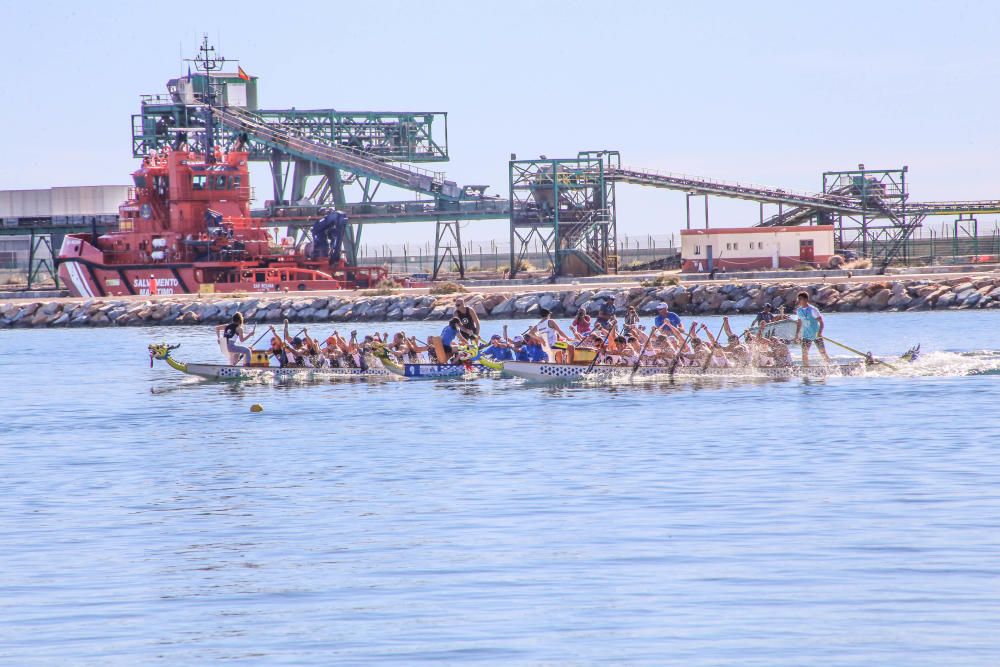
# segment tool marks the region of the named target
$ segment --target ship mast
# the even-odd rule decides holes
[[[206,81],[206,91],[202,100],[206,105],[204,110],[205,138],[204,142],[206,163],[215,163],[214,146],[214,117],[211,109],[216,103],[216,85],[213,80],[213,73],[221,71],[225,66],[227,62],[238,62],[233,59],[227,59],[216,53],[214,46],[209,46],[208,35],[204,33],[202,43],[196,57],[192,59],[184,59],[189,63],[193,63],[197,71],[204,73]]]

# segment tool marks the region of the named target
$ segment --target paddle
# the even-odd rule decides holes
[[[615,330],[615,326],[610,326],[605,339],[600,348],[602,350],[606,349],[607,344],[612,334]],[[595,351],[594,357],[587,369],[586,373],[590,373],[595,365],[596,365],[598,357],[598,351]]]
[[[715,353],[715,348],[721,348],[717,341],[719,336],[722,334],[725,323],[725,319],[717,335],[711,339],[712,345],[709,351],[709,354],[701,369],[703,371],[707,369]],[[710,331],[703,325],[702,325],[706,332],[710,334]]]
[[[691,329],[678,349],[669,371],[669,374],[672,378],[681,357],[683,351],[691,337],[695,332],[696,327],[692,325]]]
[[[652,339],[655,332],[658,331],[655,327],[650,332],[640,349],[638,355],[634,364],[630,375],[630,379],[634,376],[641,362],[642,356],[645,351],[647,346]]]
[[[887,362],[872,357],[870,353],[865,353],[825,336],[821,339],[832,343],[851,352],[863,357],[867,360],[885,365],[894,371],[898,371],[898,368]]]

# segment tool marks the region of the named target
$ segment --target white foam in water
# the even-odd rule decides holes
[[[923,353],[912,363],[897,359],[884,358],[899,370],[893,371],[884,366],[868,371],[875,374],[908,377],[932,377],[961,376],[1000,373],[1000,350],[983,350],[973,352],[957,353],[940,351]]]

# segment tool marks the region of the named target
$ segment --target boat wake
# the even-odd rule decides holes
[[[892,371],[887,368],[873,369],[870,373],[874,375],[911,377],[935,377],[987,375],[1000,375],[1000,350],[982,350],[958,353],[942,351],[922,353],[916,361],[909,363],[887,358],[885,359],[897,367],[898,371]]]

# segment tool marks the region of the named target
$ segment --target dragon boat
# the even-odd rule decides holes
[[[154,360],[164,361],[172,368],[186,374],[214,380],[251,380],[268,379],[280,381],[321,381],[343,379],[390,379],[398,375],[380,366],[371,366],[367,368],[340,368],[278,367],[262,365],[241,366],[237,365],[182,362],[174,358],[170,353],[180,346],[160,343],[148,345],[151,367]]]
[[[223,364],[180,362],[170,354],[180,346],[158,343],[148,345],[151,367],[154,361],[163,361],[172,368],[186,374],[214,380],[252,380],[269,379],[279,381],[321,381],[343,379],[436,379],[464,377],[468,375],[498,376],[503,365],[486,359],[480,359],[474,362],[452,364],[430,363],[398,363],[390,359],[382,348],[374,350],[377,365],[370,365],[366,368],[296,367],[277,367],[268,365],[266,351],[254,351],[250,366]]]
[[[398,376],[409,379],[434,379],[483,376],[492,377],[498,377],[503,368],[503,364],[484,357],[475,356],[475,350],[470,350],[475,358],[459,363],[402,363],[392,360],[383,348],[377,348],[374,353],[381,363],[384,369]]]
[[[612,365],[598,364],[593,366],[572,364],[504,361],[502,365],[504,374],[533,381],[565,381],[626,379],[633,377],[721,378],[774,379],[787,379],[800,378],[819,379],[832,377],[864,375],[868,364],[863,360],[839,362],[827,365],[764,367],[711,367],[707,368],[687,366],[640,366],[634,369],[632,365]]]

